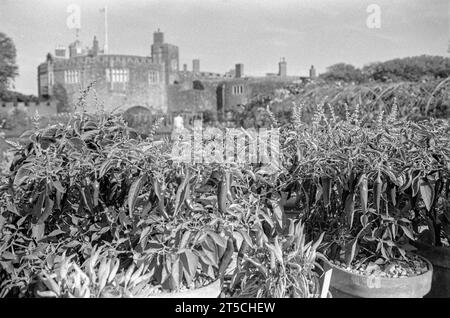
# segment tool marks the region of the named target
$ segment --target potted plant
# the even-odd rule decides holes
[[[304,227],[300,221],[296,224],[290,219],[289,233],[285,236],[277,235],[261,245],[256,244],[253,248],[247,249],[245,254],[240,255],[241,259],[236,267],[226,293],[231,297],[246,298],[319,298],[322,293],[318,270],[322,269],[317,262],[320,254],[316,251],[322,240],[322,236],[315,242],[306,242]],[[258,237],[265,236],[263,232]],[[324,295],[328,295],[327,290]]]
[[[430,290],[433,268],[429,261],[412,253],[413,247],[407,243],[409,239],[414,239],[414,229],[415,215],[410,213],[419,200],[428,204],[427,191],[422,184],[425,178],[432,179],[435,174],[448,171],[448,157],[442,156],[447,150],[448,135],[443,124],[428,122],[419,124],[396,120],[396,108],[395,103],[391,114],[384,119],[382,111],[373,125],[362,125],[359,120],[358,106],[351,115],[347,109],[347,120],[339,122],[332,107],[329,119],[320,104],[310,126],[296,123],[295,128],[297,136],[289,141],[297,155],[294,180],[301,183],[299,208],[306,210],[305,215],[310,232],[317,236],[317,231],[325,231],[323,250],[328,259],[324,264],[324,268],[333,268],[334,272],[331,282],[333,296],[360,297],[423,297]]]
[[[91,250],[91,254],[81,266],[74,259],[74,255],[66,257],[65,253],[56,257],[52,267],[44,269],[39,273],[34,286],[35,297],[68,298],[153,298],[217,298],[221,290],[220,279],[211,284],[198,288],[189,290],[170,292],[165,291],[163,287],[155,282],[154,277],[156,268],[151,266],[143,259],[126,267],[121,268],[121,260],[117,258],[115,250],[105,250],[101,248]]]

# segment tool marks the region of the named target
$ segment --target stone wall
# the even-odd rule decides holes
[[[168,112],[201,112],[205,111],[216,112],[217,104],[216,91],[217,85],[202,81],[198,81],[203,89],[193,89],[193,83],[185,83],[177,85],[170,85],[168,88]]]
[[[33,117],[38,110],[39,115],[47,117],[57,114],[57,102],[55,101],[42,102],[36,103],[32,102],[26,103],[21,102],[17,103],[9,102],[4,102],[0,101],[0,114],[9,115],[16,109],[24,111],[28,117]]]
[[[207,111],[215,113],[217,112],[217,90],[218,86],[224,79],[224,77],[217,73],[209,72],[202,72],[198,73],[186,71],[182,71],[178,73],[178,83],[168,87],[168,112],[202,112]]]
[[[231,110],[238,105],[244,105],[251,101],[254,98],[259,96],[270,95],[276,90],[284,87],[299,79],[296,77],[288,77],[282,78],[275,76],[274,77],[254,78],[237,78],[224,81],[218,85],[217,94],[217,106],[218,112],[223,113]]]

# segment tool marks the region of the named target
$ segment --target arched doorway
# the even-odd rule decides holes
[[[130,127],[135,128],[150,122],[151,120],[151,111],[147,108],[143,106],[134,106],[124,111],[123,116],[123,117],[125,121]]]

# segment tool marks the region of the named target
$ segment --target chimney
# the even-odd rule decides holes
[[[69,56],[70,58],[74,57],[78,55],[78,43],[76,42],[69,44]]]
[[[316,71],[313,65],[311,65],[311,67],[309,71],[309,75],[310,79],[312,79],[316,78]]]
[[[94,36],[93,43],[93,45],[92,52],[94,56],[98,55],[99,51],[99,43],[96,37],[97,36]]]
[[[193,62],[193,73],[199,73],[200,71],[200,60],[198,59],[194,59]]]
[[[55,52],[55,57],[58,58],[66,58],[66,48],[64,46],[60,46],[60,45],[56,47]]]
[[[244,76],[244,64],[240,63],[239,63],[235,65],[235,76],[236,78],[240,78]]]
[[[157,31],[153,33],[153,43],[156,44],[163,44],[164,42],[164,33],[160,31],[159,27]]]
[[[279,63],[279,71],[278,75],[281,77],[286,77],[287,75],[287,64],[284,57],[283,57]]]

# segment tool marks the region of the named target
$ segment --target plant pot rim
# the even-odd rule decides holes
[[[328,258],[325,257],[324,260],[330,267],[346,273],[350,275],[353,275],[359,277],[366,277],[364,278],[372,277],[376,277],[382,281],[386,281],[399,280],[406,281],[410,279],[413,279],[423,277],[433,271],[433,266],[431,262],[429,260],[422,256],[417,254],[413,254],[423,260],[427,265],[427,271],[418,275],[402,277],[385,277],[377,275],[372,274],[368,275],[365,275],[348,271],[347,269],[343,268],[331,263]]]
[[[384,277],[377,275],[364,275],[353,273],[330,263],[327,259],[323,262],[325,270],[333,269],[330,286],[339,292],[355,297],[372,298],[420,298],[424,296],[430,291],[431,287],[433,271],[433,267],[427,259],[420,257],[427,263],[428,270],[422,274],[403,278]]]
[[[217,279],[207,285],[197,288],[187,290],[178,292],[170,292],[157,294],[149,296],[148,298],[216,298],[220,295],[221,289],[221,279]]]

